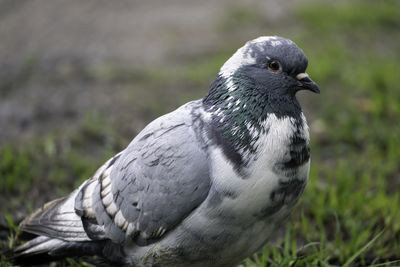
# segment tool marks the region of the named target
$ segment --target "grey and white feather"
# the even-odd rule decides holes
[[[93,176],[67,197],[50,202],[23,221],[20,226],[21,232],[27,232],[38,236],[15,249],[17,262],[29,261],[39,255],[54,257],[89,255],[98,255],[113,263],[137,266],[232,266],[258,250],[266,243],[270,234],[280,226],[300,197],[308,180],[310,164],[309,136],[307,123],[295,95],[297,91],[304,89],[319,93],[319,88],[305,73],[308,62],[302,50],[291,41],[280,37],[260,37],[245,44],[222,66],[207,95],[202,99],[190,102],[172,112],[153,121],[134,138],[127,148],[106,162]]]

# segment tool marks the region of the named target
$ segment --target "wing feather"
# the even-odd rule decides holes
[[[210,184],[207,153],[205,147],[196,136],[191,113],[194,103],[181,107],[181,108],[150,123],[113,162],[101,170],[92,194],[92,202],[98,224],[103,226],[106,237],[118,243],[134,240],[141,245],[145,245],[158,239],[175,226],[203,202],[209,192]]]

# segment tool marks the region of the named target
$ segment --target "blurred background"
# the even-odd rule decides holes
[[[10,246],[18,224],[25,215],[51,199],[65,195],[87,178],[108,158],[125,147],[134,136],[151,120],[191,100],[203,97],[222,64],[246,41],[264,35],[279,35],[293,40],[303,49],[309,59],[308,73],[321,87],[321,95],[300,92],[298,96],[309,122],[312,141],[312,159],[310,181],[299,204],[287,222],[261,254],[245,261],[245,266],[342,265],[365,266],[400,265],[400,218],[400,2],[395,0],[316,1],[212,0],[93,1],[0,0],[0,243],[3,248]],[[76,265],[84,264],[78,261],[68,261]]]

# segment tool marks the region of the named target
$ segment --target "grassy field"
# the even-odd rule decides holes
[[[288,220],[284,228],[263,251],[242,264],[247,267],[264,266],[400,266],[400,40],[400,2],[392,0],[370,1],[327,2],[299,5],[289,26],[273,23],[253,9],[243,6],[233,7],[228,16],[222,18],[219,25],[221,32],[234,31],[237,26],[262,28],[267,27],[269,31],[293,39],[306,53],[310,62],[308,72],[321,88],[321,95],[317,96],[303,93],[299,96],[310,124],[312,143],[312,159],[310,181],[300,202]],[[45,201],[65,194],[89,177],[102,162],[125,146],[134,134],[129,127],[123,126],[99,112],[91,111],[76,125],[67,131],[52,130],[40,136],[33,136],[21,142],[12,142],[0,146],[0,181],[1,203],[0,212],[4,217],[0,236],[3,248],[9,246],[16,231],[15,224],[27,213],[36,208]],[[181,67],[137,71],[111,66],[85,72],[85,78],[108,86],[123,81],[125,86],[132,84],[143,89],[132,91],[131,99],[136,99],[137,115],[149,120],[170,110],[179,103],[201,97],[221,65],[236,47],[227,44],[226,48],[198,58]],[[68,260],[65,265],[85,265],[81,262]],[[6,92],[7,84],[2,84],[2,92]],[[29,60],[24,71],[29,73]]]

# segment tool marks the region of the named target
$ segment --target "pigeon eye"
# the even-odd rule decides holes
[[[279,72],[277,71],[281,70],[281,66],[279,62],[274,60],[272,61],[270,61],[268,65],[268,67],[271,71],[275,72]]]

